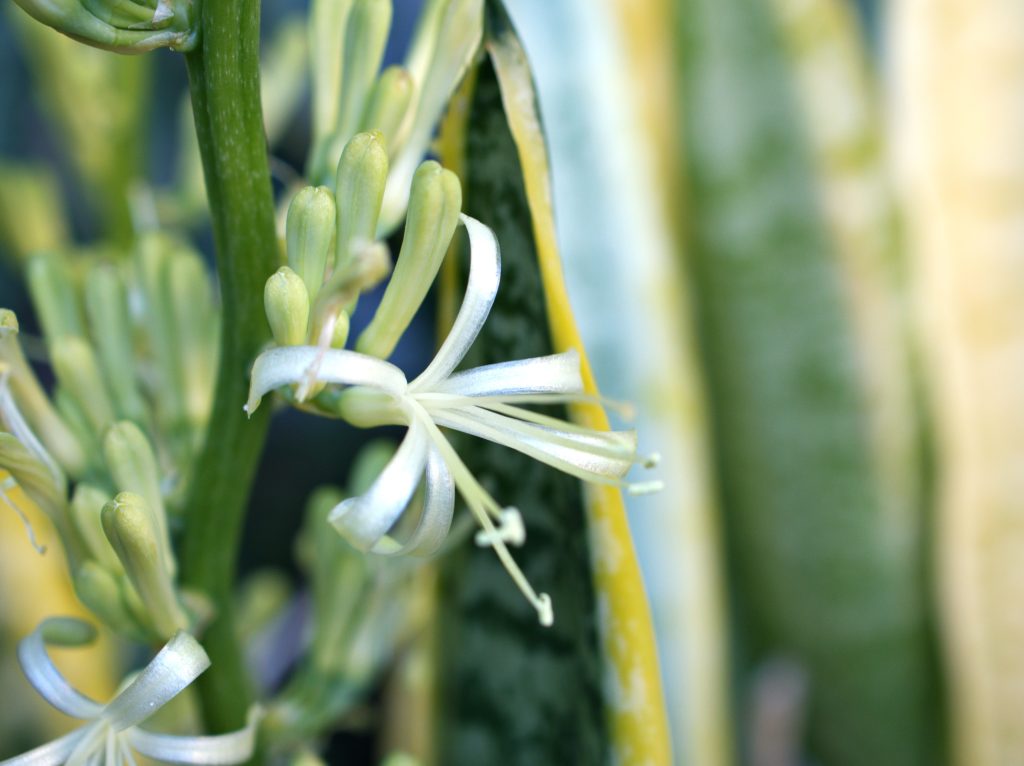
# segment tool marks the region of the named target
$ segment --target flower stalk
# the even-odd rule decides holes
[[[182,583],[206,593],[217,613],[202,641],[215,667],[197,683],[205,724],[212,733],[242,726],[252,697],[233,623],[231,595],[241,527],[252,480],[266,434],[269,409],[248,420],[238,404],[246,399],[248,368],[268,334],[263,314],[263,286],[277,265],[273,207],[260,103],[259,80],[259,0],[220,0],[201,4],[201,46],[187,55],[191,95],[213,224],[222,304],[223,328],[220,359],[209,431],[199,457],[184,519],[189,531],[181,552]]]

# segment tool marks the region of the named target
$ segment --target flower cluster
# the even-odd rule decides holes
[[[537,611],[542,625],[553,623],[551,598],[534,590],[512,558],[507,546],[524,544],[525,530],[518,509],[502,507],[476,480],[440,429],[449,428],[505,445],[581,479],[641,491],[657,488],[657,484],[628,484],[622,478],[636,462],[654,463],[638,457],[635,433],[594,431],[527,409],[524,405],[574,402],[589,399],[583,388],[576,350],[550,356],[508,362],[455,372],[484,325],[497,293],[500,277],[499,245],[490,229],[470,216],[459,215],[470,241],[470,269],[465,297],[451,331],[426,370],[410,382],[399,368],[383,359],[393,347],[393,332],[379,354],[330,347],[330,334],[323,336],[321,345],[282,345],[262,353],[253,367],[247,411],[253,413],[266,393],[294,385],[291,397],[301,405],[363,427],[391,424],[408,427],[398,451],[366,493],[340,502],[330,515],[331,524],[357,548],[374,553],[428,555],[440,548],[452,522],[456,490],[480,525],[477,544],[492,546],[513,580]],[[405,247],[374,320],[356,343],[356,348],[374,347],[381,326],[404,328],[426,292],[417,255],[424,250]],[[431,214],[414,191],[406,237]],[[390,534],[409,513],[419,513],[411,532],[402,540]],[[328,383],[338,391],[321,391],[307,404],[307,397]],[[442,255],[452,236],[443,237]],[[432,213],[449,211],[443,204]],[[422,500],[416,493],[422,484]]]

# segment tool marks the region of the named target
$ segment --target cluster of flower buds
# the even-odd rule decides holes
[[[279,269],[265,284],[265,308],[274,338],[279,346],[318,345],[321,349],[344,348],[348,339],[349,318],[360,293],[385,278],[391,265],[386,243],[376,240],[389,164],[381,132],[358,133],[346,145],[338,165],[334,192],[325,187],[305,187],[295,196],[289,208],[286,226],[287,265]],[[461,187],[457,177],[434,161],[423,162],[414,176],[405,233],[394,276],[375,315],[355,344],[358,351],[380,358],[389,356],[427,293],[454,235],[461,206]],[[295,398],[301,405],[313,391],[312,380],[299,387]]]
[[[70,37],[92,46],[123,53],[136,53],[166,47],[179,51],[190,51],[197,43],[197,31],[192,0],[15,0],[27,13],[42,23]]]
[[[142,639],[167,638],[203,618],[205,609],[198,597],[184,597],[175,586],[176,565],[171,542],[171,523],[187,488],[187,473],[209,414],[217,343],[217,324],[211,287],[202,261],[191,251],[164,237],[145,238],[128,262],[86,256],[72,263],[53,253],[33,255],[28,264],[29,285],[46,340],[56,385],[52,398],[46,394],[21,348],[18,322],[12,311],[0,310],[0,468],[50,517],[60,537],[79,598],[104,622],[122,634]],[[13,508],[12,495],[0,486],[0,498]]]
[[[330,185],[342,150],[357,132],[380,130],[392,167],[387,183],[379,223],[382,234],[395,229],[405,213],[414,172],[428,149],[436,125],[481,44],[484,0],[427,0],[404,65],[380,70],[392,17],[392,0],[314,0],[310,16],[311,71],[313,78],[313,146],[308,176],[316,182]]]
[[[298,546],[298,559],[307,573],[311,588],[310,646],[301,666],[275,701],[268,705],[265,729],[268,741],[274,741],[279,748],[291,744],[285,737],[300,741],[349,713],[398,650],[419,632],[427,621],[430,583],[422,575],[418,562],[408,559],[396,560],[364,556],[336,535],[322,534],[332,511],[347,495],[335,487],[322,487],[311,496]],[[348,496],[358,496],[367,490],[394,454],[394,445],[376,441],[363,448],[352,467]]]

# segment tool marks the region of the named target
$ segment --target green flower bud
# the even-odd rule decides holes
[[[292,17],[278,25],[265,54],[261,59],[260,80],[265,129],[269,146],[274,144],[280,139],[293,115],[302,102],[305,90],[304,85],[307,74],[307,49],[305,23],[300,17]]]
[[[376,285],[386,277],[390,269],[391,259],[386,245],[381,242],[371,242],[358,251],[340,269],[336,269],[321,291],[313,310],[311,339],[318,344],[328,345],[322,337],[324,329],[333,318],[336,322],[332,329],[330,345],[337,347],[338,329],[337,321],[348,321],[348,314],[360,293]],[[348,330],[346,325],[345,330],[346,339]]]
[[[288,766],[327,766],[326,761],[318,755],[307,749],[303,749],[291,755],[288,761]]]
[[[327,187],[305,187],[297,193],[289,206],[286,227],[288,267],[300,276],[306,288],[309,302],[314,301],[324,281],[335,238],[336,216],[335,199]]]
[[[424,299],[436,276],[455,231],[462,202],[461,187],[457,176],[432,160],[421,165],[413,180],[411,198],[402,247],[392,276],[376,314],[357,342],[357,350],[381,358],[388,357]]]
[[[160,476],[154,452],[146,435],[132,421],[121,421],[111,427],[104,438],[103,451],[107,466],[119,492],[136,493],[143,498],[159,544],[160,557],[169,575],[173,576],[176,568],[169,535],[166,513],[160,488]]]
[[[197,41],[197,29],[193,22],[193,4],[187,0],[152,1],[136,2],[132,0],[15,0],[18,5],[35,19],[68,36],[96,47],[123,53],[138,53],[162,47],[184,52],[194,48]]]
[[[311,58],[313,124],[313,141],[315,146],[322,146],[337,125],[340,98],[346,24],[353,0],[312,0],[309,15],[309,40]]]
[[[106,569],[115,574],[123,574],[121,563],[106,537],[102,526],[101,515],[103,507],[112,499],[106,492],[86,483],[80,483],[75,487],[70,506],[71,518],[84,544],[89,555]]]
[[[365,131],[375,130],[381,133],[384,145],[388,148],[389,156],[394,156],[398,147],[398,138],[412,99],[414,84],[412,78],[407,70],[399,66],[391,66],[383,72],[374,87],[362,119],[360,130]]]
[[[348,337],[350,329],[350,319],[349,314],[345,309],[340,309],[337,313],[335,319],[332,337],[330,342],[331,348],[341,349],[345,347]]]
[[[171,254],[164,266],[164,278],[168,306],[172,319],[173,370],[174,378],[181,387],[185,422],[196,432],[204,427],[211,407],[217,360],[218,324],[207,269],[199,256],[190,250],[182,249]]]
[[[263,631],[287,608],[292,595],[292,588],[287,576],[278,570],[263,570],[252,575],[244,581],[237,601],[236,618],[236,627],[242,638],[251,638]]]
[[[12,434],[0,430],[0,468],[8,472],[31,500],[38,505],[59,528],[65,525],[66,517],[66,481],[63,476],[56,474],[37,458]]]
[[[410,117],[399,138],[401,148],[394,160],[383,204],[381,218],[381,233],[386,234],[393,230],[401,220],[410,202],[410,183],[421,160],[429,147],[436,126],[456,89],[476,55],[483,35],[484,0],[450,0],[444,4],[432,3],[425,12],[410,54],[408,67],[418,88]]]
[[[77,402],[66,389],[58,385],[53,394],[53,402],[63,421],[86,451],[86,473],[102,467],[99,457],[99,437],[93,430],[84,412]]]
[[[65,247],[69,240],[63,209],[59,183],[53,171],[42,165],[18,165],[2,161],[0,165],[0,240],[17,258],[25,258],[31,253],[41,250],[53,250]]]
[[[100,372],[96,357],[91,346],[80,337],[66,336],[51,344],[51,359],[55,374],[61,386],[84,414],[93,433],[99,437],[116,418],[111,400]]]
[[[35,435],[64,471],[73,477],[80,476],[86,465],[86,455],[76,435],[62,419],[42,388],[24,356],[18,340],[19,324],[14,313],[6,309],[0,309],[0,363],[7,365],[6,382],[15,403]]]
[[[178,631],[188,629],[188,620],[178,601],[172,582],[163,564],[158,534],[152,522],[153,513],[141,496],[128,492],[122,492],[104,506],[102,513],[103,528],[124,569],[146,608],[148,618],[155,632],[162,638],[168,638]]]
[[[125,602],[122,579],[109,571],[95,561],[87,560],[76,571],[73,581],[75,592],[81,602],[103,622],[119,634],[145,640],[146,632],[132,614]]]
[[[40,627],[40,633],[46,643],[53,646],[70,647],[78,647],[93,643],[97,637],[97,632],[94,626],[78,618],[64,617],[49,617],[44,620]]]
[[[264,292],[265,309],[275,342],[280,346],[303,345],[307,340],[307,331],[310,308],[309,297],[303,279],[291,269],[286,266],[281,268],[267,280]]]
[[[33,545],[38,549],[43,550],[36,540],[34,531],[28,518],[6,493],[10,479],[44,512],[54,525],[72,568],[84,557],[83,544],[70,518],[66,497],[67,487],[64,477],[31,453],[28,448],[10,433],[0,432],[0,469],[8,472],[11,476],[0,487],[0,499],[22,517]]]
[[[142,238],[134,252],[135,266],[142,289],[143,326],[153,351],[157,374],[153,385],[158,419],[161,426],[172,432],[180,428],[186,419],[185,391],[178,362],[177,345],[176,313],[171,303],[171,292],[167,285],[170,262],[175,252],[184,248],[180,243],[162,234],[153,233]]]
[[[335,274],[347,267],[355,252],[375,240],[383,195],[386,186],[389,165],[382,135],[377,131],[355,135],[345,147],[338,165],[336,181],[337,223]]]
[[[328,156],[328,163],[339,155],[341,150],[358,129],[362,121],[370,94],[381,65],[390,27],[392,12],[392,0],[355,0],[347,20],[342,69],[341,92],[336,125],[332,138],[332,148]]]
[[[308,504],[306,520],[300,543],[303,547],[312,586],[314,623],[310,653],[311,663],[319,673],[340,673],[345,667],[347,646],[352,634],[360,606],[366,597],[370,582],[370,561],[362,556],[337,535],[322,534],[332,508],[345,497],[337,488],[324,487],[314,493]]]
[[[92,337],[98,350],[100,365],[112,396],[116,416],[140,422],[145,418],[146,409],[135,376],[135,361],[128,304],[124,286],[115,269],[108,265],[98,265],[87,272],[85,283],[85,304]]]
[[[31,297],[47,340],[51,343],[70,336],[85,337],[80,309],[68,263],[60,256],[54,253],[43,253],[30,257],[27,268],[27,280]]]

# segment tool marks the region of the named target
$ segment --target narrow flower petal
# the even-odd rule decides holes
[[[476,407],[433,412],[435,423],[509,447],[551,466],[584,480],[617,484],[635,462],[635,437],[628,433],[608,432],[606,438],[600,431],[585,435],[568,431],[559,431],[546,427],[522,421]]]
[[[91,731],[90,727],[82,727],[60,738],[25,753],[0,762],[0,766],[60,766],[65,763],[83,737]]]
[[[344,538],[360,550],[368,551],[381,541],[408,506],[419,483],[428,459],[428,439],[421,424],[413,421],[395,454],[369,489],[362,495],[344,500],[332,510],[328,519]]]
[[[530,395],[537,394],[574,394],[583,392],[583,384],[580,372],[578,351],[571,350],[560,354],[486,365],[457,373],[441,381],[431,389],[431,393],[447,393],[470,397]]]
[[[104,708],[102,715],[115,730],[122,730],[136,725],[149,717],[188,686],[210,666],[209,656],[195,638],[184,632],[178,632],[138,675],[132,683]]]
[[[90,719],[99,716],[103,709],[102,705],[81,694],[70,685],[53,662],[48,653],[43,633],[48,622],[44,621],[28,636],[19,643],[18,650],[19,661],[28,680],[41,696],[53,707],[70,716],[80,719]]]
[[[410,386],[413,391],[431,389],[455,370],[475,340],[487,318],[497,293],[500,276],[500,254],[497,239],[489,227],[463,213],[459,218],[466,228],[470,243],[470,266],[467,288],[461,307],[449,334],[429,366]]]
[[[426,557],[436,552],[442,545],[450,530],[454,511],[455,488],[453,478],[437,448],[431,445],[428,450],[425,474],[425,488],[422,512],[415,529],[407,541],[383,547],[380,543],[373,549],[375,553],[390,555],[408,555]]]
[[[263,353],[257,359],[252,370],[249,398],[245,408],[250,414],[258,407],[263,396],[274,389],[303,381],[311,365],[317,364],[319,368],[315,379],[324,382],[351,385],[363,385],[398,395],[407,389],[406,378],[399,368],[387,362],[353,351],[333,349],[324,351],[314,346],[275,347]]]
[[[213,736],[180,736],[151,733],[135,727],[124,734],[130,745],[141,754],[159,761],[200,765],[216,765],[242,763],[250,759],[254,751],[259,714],[253,710],[245,727],[230,733]]]

